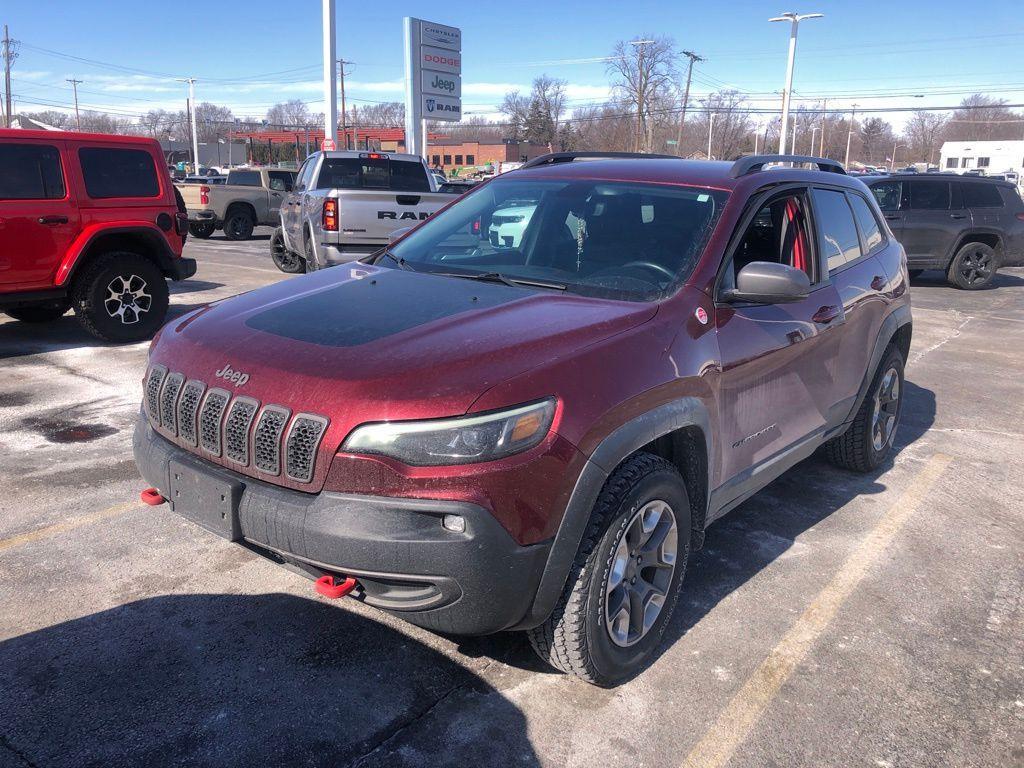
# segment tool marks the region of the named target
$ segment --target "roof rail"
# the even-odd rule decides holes
[[[846,171],[838,161],[812,156],[777,154],[773,155],[754,155],[742,157],[734,162],[730,171],[731,178],[737,178],[763,170],[765,165],[779,163],[809,164],[814,165],[821,171],[836,173],[845,175]]]
[[[626,159],[669,159],[680,160],[679,156],[671,155],[621,152],[555,152],[539,156],[528,161],[519,168],[523,169],[540,166],[571,162],[581,160]]]

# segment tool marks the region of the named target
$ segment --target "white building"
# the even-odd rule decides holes
[[[942,143],[939,168],[943,172],[951,172],[962,173],[973,170],[979,170],[984,175],[999,174],[1011,171],[1016,173],[1020,179],[1024,173],[1024,141],[956,141]]]

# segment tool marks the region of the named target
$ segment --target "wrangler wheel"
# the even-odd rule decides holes
[[[128,342],[150,338],[164,322],[169,303],[169,292],[164,276],[152,261],[137,254],[126,252],[113,252],[104,255],[92,262],[76,280],[72,293],[72,306],[81,325],[94,336],[107,341]]]

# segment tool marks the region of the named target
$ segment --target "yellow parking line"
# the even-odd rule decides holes
[[[33,530],[7,539],[0,540],[0,551],[49,537],[86,525],[119,515],[137,508],[140,506],[138,502],[132,501],[113,506],[107,509],[70,519],[63,522]]]
[[[683,762],[683,768],[720,768],[728,763],[735,751],[745,740],[781,687],[806,656],[815,642],[891,541],[921,503],[930,488],[952,460],[948,455],[934,454],[889,511],[847,559],[836,574],[723,710],[713,725]]]

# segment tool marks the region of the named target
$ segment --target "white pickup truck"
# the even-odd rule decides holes
[[[311,154],[301,167],[293,189],[286,197],[280,209],[281,226],[272,240],[271,247],[274,263],[284,272],[309,271],[358,259],[387,245],[393,231],[414,225],[453,200],[453,195],[440,192],[423,159],[417,155],[352,151],[330,151]]]

